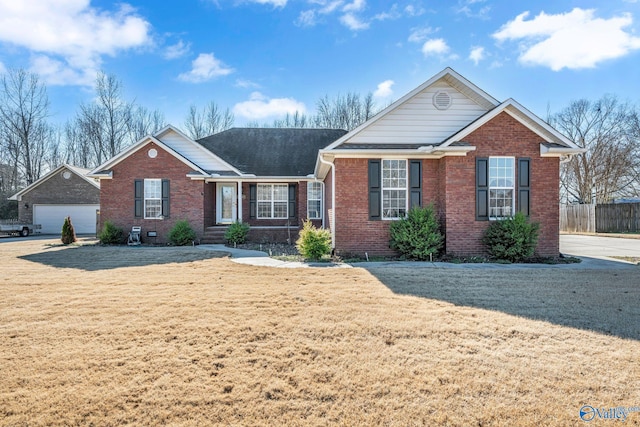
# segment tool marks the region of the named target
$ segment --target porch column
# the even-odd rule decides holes
[[[242,191],[242,181],[238,181],[237,187],[238,185],[237,191],[238,195],[237,196],[237,205],[238,203],[237,210],[238,220],[239,222],[243,222],[243,211],[242,206],[243,208]]]

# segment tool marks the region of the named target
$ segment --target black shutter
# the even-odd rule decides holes
[[[162,217],[170,217],[170,194],[169,179],[162,179]]]
[[[296,206],[296,188],[297,188],[296,184],[289,184],[288,191],[289,191],[288,202],[289,218],[292,219],[297,217]]]
[[[368,165],[369,202],[369,220],[381,220],[381,161],[379,160],[369,160]]]
[[[488,158],[476,158],[476,220],[489,220],[489,195],[488,168],[489,163]]]
[[[250,184],[249,187],[249,203],[250,217],[251,219],[255,219],[256,217],[257,203],[257,188],[256,184]]]
[[[529,216],[530,214],[530,158],[520,158],[518,161],[518,211],[523,213],[524,215]]]
[[[409,180],[410,202],[409,206],[410,208],[422,206],[422,160],[410,160]]]
[[[143,204],[144,184],[143,180],[134,180],[134,216],[137,218],[143,217]]]

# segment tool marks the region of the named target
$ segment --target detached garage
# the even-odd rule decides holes
[[[65,164],[50,172],[34,183],[9,198],[18,201],[19,221],[28,223],[41,224],[41,234],[60,234],[65,216],[70,216],[77,234],[96,234],[97,215],[100,208],[99,200],[100,196],[99,182],[86,176],[89,170]]]

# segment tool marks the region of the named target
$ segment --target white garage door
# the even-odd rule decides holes
[[[60,234],[65,216],[70,216],[75,230],[76,234],[95,234],[96,230],[96,211],[99,210],[99,205],[34,205],[34,223],[42,225],[41,233],[46,234]]]

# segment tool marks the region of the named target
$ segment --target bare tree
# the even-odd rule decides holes
[[[608,203],[615,197],[621,197],[638,194],[640,171],[640,136],[637,109],[626,102],[620,102],[615,96],[607,95],[594,102],[584,99],[572,102],[569,106],[551,118],[551,123],[559,130],[581,147],[588,150],[583,154],[573,156],[568,162],[564,163],[561,172],[561,183],[563,196],[569,201],[576,201],[580,203],[593,203],[595,195],[595,203]]]
[[[135,106],[132,110],[131,119],[129,123],[129,134],[131,143],[134,143],[146,136],[150,135],[166,126],[165,118],[163,113],[157,109],[152,111],[142,106]]]
[[[280,120],[274,120],[272,127],[277,128],[307,128],[313,126],[313,121],[308,116],[298,111],[296,111],[292,114],[287,113],[284,119]]]
[[[39,77],[22,69],[11,69],[0,78],[0,125],[3,129],[2,134],[2,149],[11,152],[16,168],[16,175],[23,175],[27,186],[39,178],[42,172],[47,137],[49,133],[48,115],[49,111],[49,101],[45,85],[41,83]]]
[[[373,98],[372,92],[363,97],[358,94],[350,93],[344,96],[340,95],[333,99],[326,96],[320,99],[317,103],[317,114],[314,120],[315,127],[351,130],[368,120],[377,113]]]
[[[191,105],[185,120],[184,125],[188,135],[193,139],[199,139],[228,129],[232,127],[235,119],[233,114],[227,107],[223,112],[215,102],[211,101],[201,112],[195,105]]]

